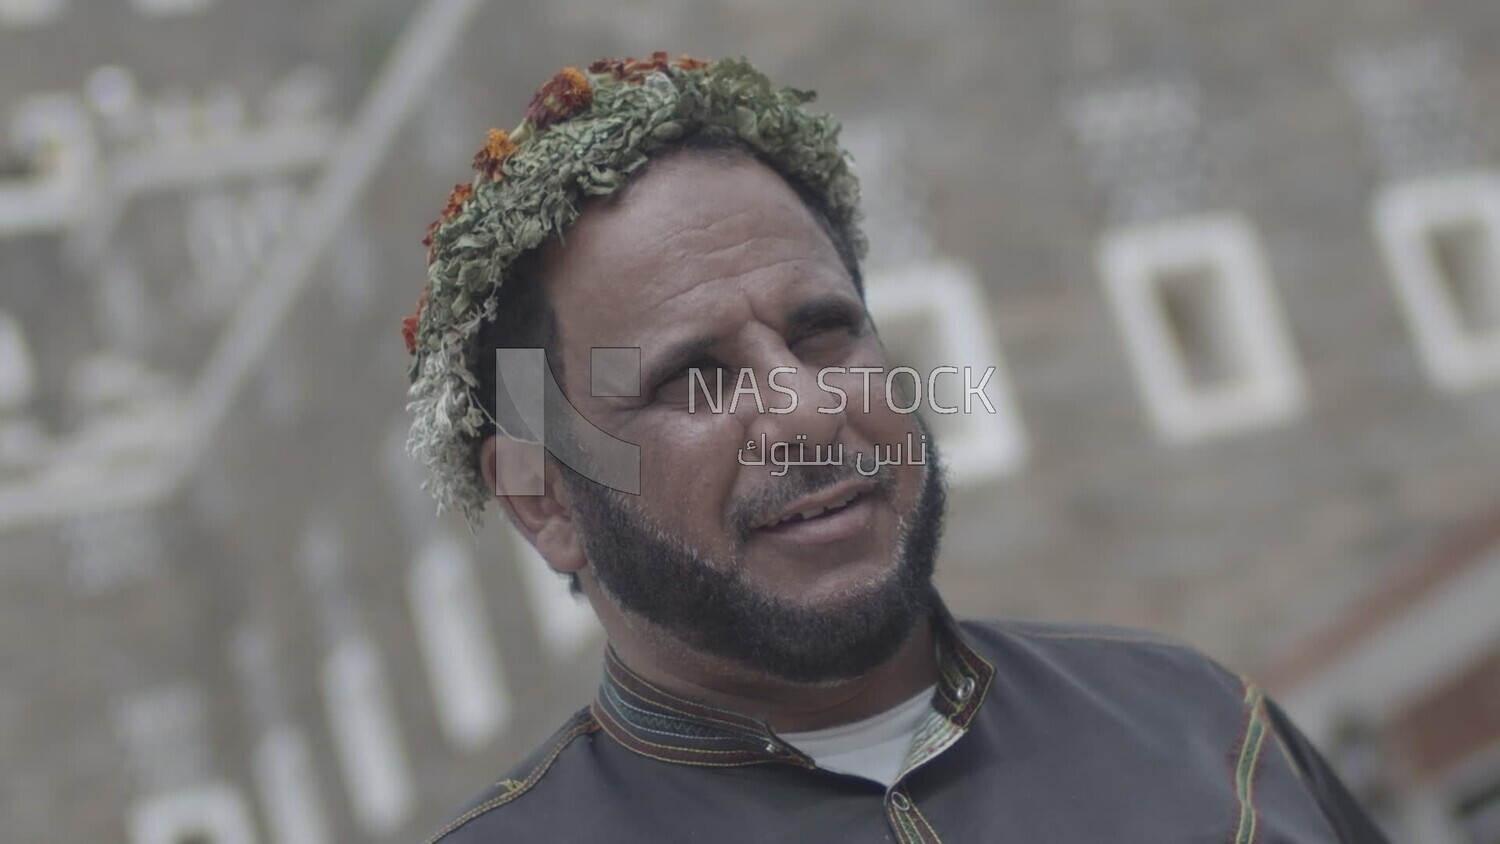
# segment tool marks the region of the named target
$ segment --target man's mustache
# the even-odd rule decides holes
[[[878,494],[889,494],[896,484],[896,472],[890,464],[881,465],[874,476],[860,474],[852,465],[825,465],[791,465],[786,475],[768,479],[757,489],[738,498],[731,507],[730,522],[740,542],[746,541],[755,530],[754,526],[763,523],[784,510],[799,499],[824,491],[844,482],[861,479],[874,482]]]

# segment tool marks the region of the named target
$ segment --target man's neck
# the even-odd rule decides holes
[[[800,684],[766,676],[691,649],[635,636],[611,636],[611,646],[623,664],[644,679],[672,694],[766,720],[776,732],[808,731],[854,722],[887,710],[915,696],[936,681],[938,672],[933,623],[929,616],[918,622],[898,651],[890,659],[858,678],[825,684]]]

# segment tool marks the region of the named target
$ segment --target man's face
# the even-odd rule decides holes
[[[930,581],[943,509],[942,481],[931,444],[926,466],[903,460],[867,478],[855,469],[857,456],[869,472],[876,449],[919,442],[926,433],[915,414],[896,413],[886,401],[884,373],[890,366],[834,245],[798,197],[773,171],[747,158],[728,162],[683,153],[657,162],[614,201],[590,209],[547,259],[548,294],[557,316],[568,398],[597,428],[641,448],[641,494],[632,497],[567,474],[577,529],[604,598],[700,650],[785,679],[812,682],[860,675],[892,655],[931,603]],[[641,348],[641,396],[628,398],[591,397],[589,364],[593,347]],[[816,446],[842,447],[842,466],[743,465],[741,448],[765,442],[802,445],[809,460]],[[689,367],[700,367],[711,390],[723,369],[724,406],[715,413],[700,389],[691,408]],[[843,411],[830,413],[840,399],[817,383],[820,369],[879,367],[867,384],[859,374],[824,374],[823,383],[848,393]],[[747,393],[730,413],[729,401],[743,371],[753,372],[767,412]],[[796,410],[780,414],[790,400],[767,385],[775,367],[794,368],[776,380],[797,394]]]

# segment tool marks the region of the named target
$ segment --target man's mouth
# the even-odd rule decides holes
[[[811,527],[817,524],[826,524],[832,527],[834,522],[849,521],[853,517],[861,521],[859,512],[867,509],[875,484],[860,480],[841,483],[815,494],[803,497],[779,512],[756,525],[756,529],[776,532],[791,531],[803,526]]]

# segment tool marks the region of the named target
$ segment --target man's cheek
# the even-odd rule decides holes
[[[716,491],[724,484],[725,458],[717,452],[725,450],[700,443],[685,443],[653,438],[641,446],[641,504],[650,508],[651,512],[665,515],[670,518],[695,508],[699,503],[716,497]],[[730,448],[727,463],[734,465],[734,453]]]
[[[855,419],[886,411],[884,373],[874,366],[852,366],[826,370],[820,375],[819,388],[829,399],[823,403],[830,411],[840,409],[848,417]]]
[[[652,505],[653,512],[669,501],[676,493],[674,486],[676,471],[670,459],[670,454],[664,449],[657,447],[643,446],[641,450],[641,474],[642,482],[640,503]]]

